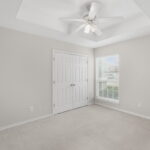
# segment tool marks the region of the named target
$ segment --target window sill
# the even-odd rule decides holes
[[[96,99],[102,101],[111,103],[115,104],[119,104],[119,100],[108,98],[100,97],[96,97]]]

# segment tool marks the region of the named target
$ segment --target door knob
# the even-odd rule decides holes
[[[76,85],[72,83],[71,85],[70,83],[70,86],[74,86]]]

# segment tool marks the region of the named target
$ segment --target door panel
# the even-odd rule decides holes
[[[54,85],[53,83],[53,93],[54,109],[54,113],[57,113],[62,112],[67,110],[72,109],[72,98],[70,85],[71,83],[71,63],[69,63],[71,60],[71,58],[64,54],[55,53],[55,61],[53,66],[54,70],[53,79],[55,83]]]
[[[73,98],[73,108],[75,108],[87,105],[87,57],[83,56],[73,56],[72,61],[73,59],[73,66],[75,73],[74,71],[74,76],[72,82],[76,85],[73,88],[73,94],[72,92]]]
[[[54,59],[53,66],[53,82],[54,80],[53,89],[53,99],[54,107],[53,112],[56,113],[62,112],[75,108],[87,105],[87,58],[86,56],[82,56],[67,54],[59,52],[55,52],[54,55],[55,61]]]

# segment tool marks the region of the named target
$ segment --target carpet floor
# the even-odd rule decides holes
[[[150,121],[119,112],[109,109],[94,105],[77,109],[60,114],[53,116],[49,118],[37,121],[20,126],[5,130],[0,132],[0,150],[150,150]]]

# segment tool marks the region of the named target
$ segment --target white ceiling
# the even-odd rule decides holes
[[[101,27],[104,33],[100,38],[96,41],[91,40],[90,37],[82,36],[78,34],[74,35],[68,34],[67,28],[67,24],[66,24],[59,19],[65,17],[69,17],[73,16],[77,17],[82,15],[83,11],[84,5],[90,1],[88,0],[10,0],[0,0],[0,25],[22,31],[36,34],[49,37],[60,40],[65,41],[76,44],[92,48],[94,48],[125,40],[145,35],[150,33],[150,17],[146,14],[150,13],[150,3],[144,3],[148,0],[99,0],[102,5],[101,10],[98,15],[101,17],[124,16],[124,20],[119,24],[104,24]]]

